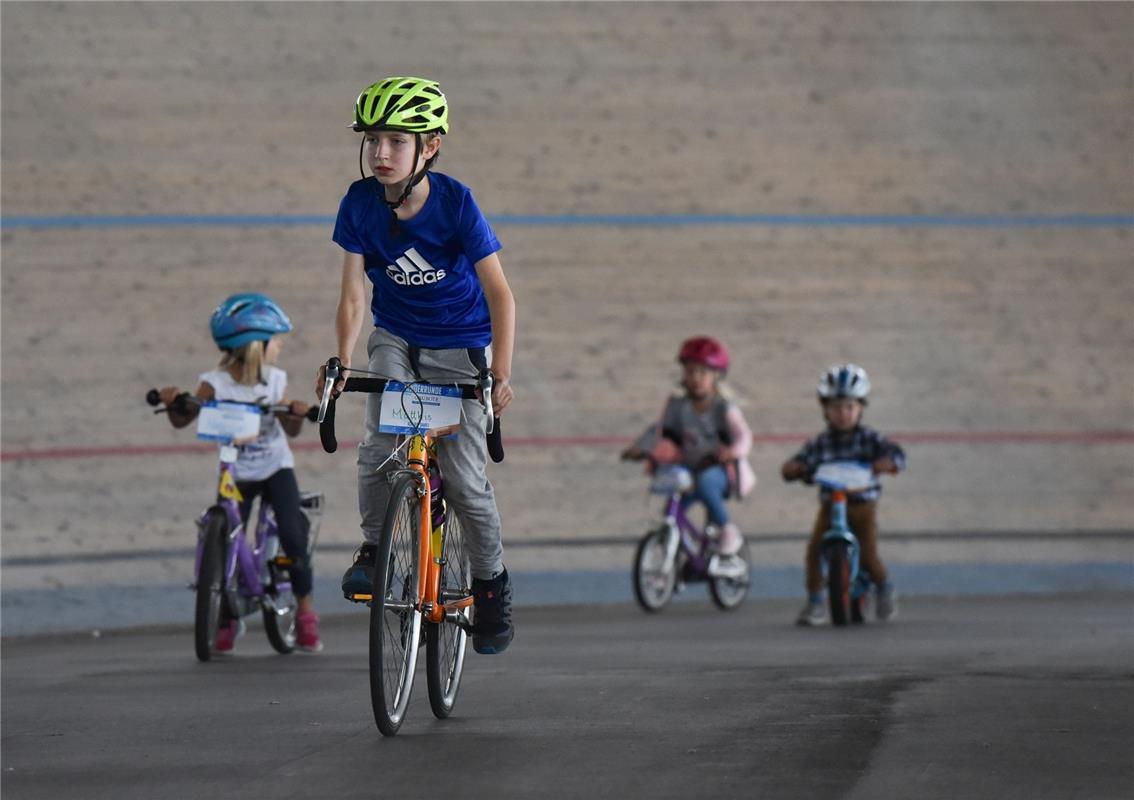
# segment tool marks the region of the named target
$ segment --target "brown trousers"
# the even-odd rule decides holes
[[[860,543],[860,565],[870,573],[873,582],[880,585],[887,580],[887,571],[878,553],[877,538],[876,501],[847,505],[847,523]],[[820,541],[831,525],[831,507],[829,503],[822,503],[819,508],[806,552],[806,588],[809,594],[816,594],[822,591],[823,585],[820,554]]]

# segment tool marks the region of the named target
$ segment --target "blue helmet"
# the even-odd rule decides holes
[[[231,350],[257,340],[267,342],[273,335],[292,331],[292,325],[288,317],[272,299],[260,293],[242,293],[230,296],[215,309],[210,320],[210,331],[215,342],[222,350]]]

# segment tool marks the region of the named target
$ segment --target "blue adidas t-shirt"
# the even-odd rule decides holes
[[[398,235],[391,235],[391,211],[382,201],[384,189],[374,177],[354,181],[341,202],[332,239],[345,250],[365,256],[365,270],[374,287],[371,309],[375,326],[383,328],[415,345],[432,349],[487,347],[491,341],[491,326],[487,302],[473,264],[502,248],[467,187],[445,174],[429,172],[430,193],[422,210],[411,219],[398,222]]]

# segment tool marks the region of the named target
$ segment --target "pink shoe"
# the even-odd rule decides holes
[[[230,620],[227,624],[218,628],[214,641],[213,650],[214,654],[221,655],[228,655],[232,654],[235,642],[245,631],[245,623],[241,620]]]
[[[311,653],[320,652],[323,648],[319,632],[319,617],[314,611],[300,612],[296,618],[296,628],[297,632],[296,641],[300,650]]]

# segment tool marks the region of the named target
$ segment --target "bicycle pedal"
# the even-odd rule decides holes
[[[344,596],[350,601],[358,603],[370,603],[373,598],[372,594],[357,593]]]
[[[466,617],[458,615],[456,619],[449,617],[445,620],[451,622],[464,631],[467,635],[472,636],[473,634],[473,625]]]
[[[285,555],[279,555],[272,559],[272,563],[280,567],[290,567],[293,563],[291,558]]]

